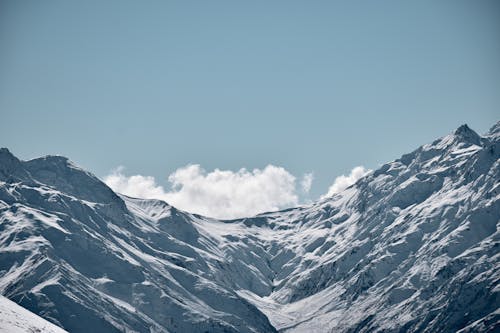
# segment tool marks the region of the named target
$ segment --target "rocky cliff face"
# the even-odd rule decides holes
[[[161,201],[136,199],[116,194],[94,176],[61,157],[47,157],[21,162],[5,149],[0,150],[0,292],[17,303],[71,332],[111,332],[115,331],[162,332],[375,332],[456,332],[493,331],[500,328],[499,272],[500,172],[500,127],[498,123],[483,137],[464,125],[453,133],[383,166],[335,196],[307,206],[230,221],[219,221],[180,211]]]

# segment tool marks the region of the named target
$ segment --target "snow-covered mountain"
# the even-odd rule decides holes
[[[27,333],[25,332],[34,333],[66,333],[66,331],[31,312],[2,296],[0,296],[0,333]]]
[[[464,125],[451,134],[421,147],[367,175],[341,193],[310,205],[231,221],[221,221],[183,212],[161,201],[137,199],[116,194],[97,178],[62,157],[51,156],[21,162],[6,149],[0,150],[0,293],[24,307],[70,332],[457,332],[491,332],[500,330],[500,234],[500,122],[485,135],[480,136]]]

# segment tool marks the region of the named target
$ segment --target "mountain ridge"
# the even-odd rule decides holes
[[[93,175],[73,165],[67,158],[49,157],[22,162],[4,148],[0,152],[0,293],[69,331],[81,332],[90,327],[95,331],[216,332],[296,332],[353,331],[410,332],[493,331],[500,327],[498,227],[500,215],[499,122],[481,137],[464,124],[452,133],[382,166],[340,193],[305,206],[239,219],[223,221],[181,211],[159,200],[138,199],[116,194]],[[73,314],[86,319],[88,326],[84,329]]]

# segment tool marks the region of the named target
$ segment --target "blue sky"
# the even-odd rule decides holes
[[[314,180],[309,194],[299,194],[302,199],[314,199],[325,193],[336,177],[359,165],[372,169],[466,123],[479,132],[485,132],[500,116],[500,3],[496,1],[217,1],[2,1],[0,5],[0,144],[25,159],[47,154],[63,154],[103,178],[119,165],[125,166],[125,173],[152,176],[159,185],[167,186],[167,176],[188,164],[199,164],[206,170],[262,169],[269,164],[282,167],[299,179],[306,173],[314,172]]]

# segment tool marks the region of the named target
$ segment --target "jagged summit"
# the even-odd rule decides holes
[[[471,144],[480,145],[481,143],[481,137],[466,124],[464,124],[455,130],[454,135],[459,138],[463,141]]]
[[[5,177],[9,177],[19,165],[20,161],[6,148],[0,148],[0,180]]]
[[[7,174],[5,179],[17,177],[14,181],[0,181],[0,292],[8,298],[71,332],[330,332],[495,332],[500,326],[500,267],[499,258],[500,196],[498,189],[500,171],[498,123],[489,134],[481,137],[464,125],[454,132],[384,165],[333,197],[302,207],[262,214],[251,218],[222,221],[180,211],[159,200],[136,199],[114,193],[90,173],[51,158],[21,162],[14,174]],[[0,169],[13,171],[0,160]]]
[[[496,124],[491,127],[486,136],[491,137],[496,137],[500,136],[500,122],[499,120]]]
[[[463,133],[467,133],[472,132],[476,133],[466,124],[463,124],[460,126],[454,131],[455,135],[461,135]]]
[[[11,152],[10,152],[8,148],[4,147],[1,147],[0,150],[0,156],[6,155],[10,155],[13,156]]]
[[[12,154],[9,149],[5,148],[0,148],[0,161],[1,165],[0,166],[3,166],[15,164],[19,163],[19,159]]]

